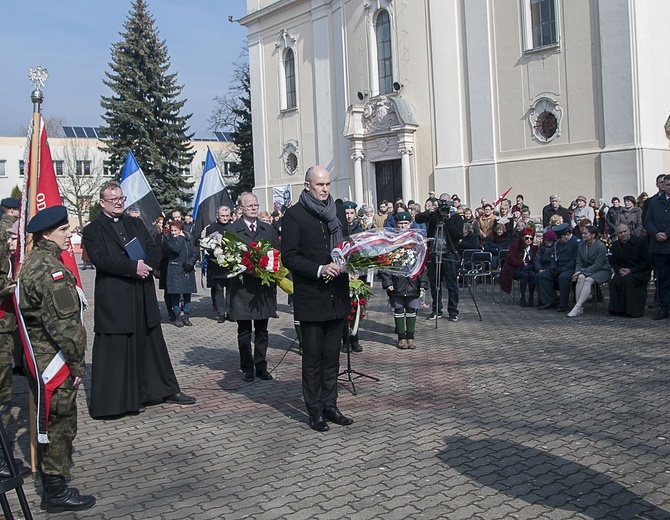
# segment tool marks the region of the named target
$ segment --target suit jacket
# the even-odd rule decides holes
[[[275,317],[277,308],[276,285],[263,285],[260,279],[250,274],[242,274],[242,281],[239,277],[233,277],[230,282],[231,304],[231,318],[235,320],[262,320]],[[252,235],[243,218],[239,218],[234,222],[229,224],[226,230],[241,238],[248,244],[255,241],[264,240],[269,241],[273,248],[279,248],[279,242],[276,229],[270,224],[264,223],[256,219],[256,233]]]
[[[153,277],[150,276],[143,280],[136,276],[137,261],[129,259],[122,239],[114,227],[113,220],[101,213],[97,219],[86,226],[83,231],[83,241],[92,262],[96,268],[94,318],[94,332],[105,334],[127,334],[136,332],[136,319],[144,318],[149,329],[160,325],[161,319],[157,301]],[[121,218],[126,229],[128,242],[136,237],[146,254],[144,262],[155,270],[159,267],[161,252],[140,218],[123,215]],[[139,301],[136,291],[143,292],[144,309],[136,309],[135,301]]]
[[[644,225],[650,237],[650,254],[670,254],[670,239],[660,243],[656,239],[656,234],[660,232],[664,232],[670,237],[670,202],[667,198],[665,193],[663,192],[650,199],[649,208],[645,216]]]
[[[282,237],[282,262],[292,272],[294,285],[294,318],[299,321],[321,322],[345,318],[349,315],[350,305],[348,275],[343,274],[329,281],[317,276],[319,266],[332,263],[331,250],[327,225],[311,214],[299,203],[288,209],[283,218]],[[343,235],[348,235],[343,206],[337,205],[337,215],[342,225]]]

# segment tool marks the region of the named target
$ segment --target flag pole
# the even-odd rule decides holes
[[[32,134],[31,138],[28,205],[28,222],[37,212],[37,204],[36,195],[38,183],[38,178],[40,151],[41,107],[44,97],[40,87],[43,87],[48,76],[48,71],[40,66],[28,69],[30,82],[36,89],[30,94],[33,105]],[[36,474],[37,468],[37,433],[35,428],[36,420],[36,409],[32,390],[29,390],[29,414],[31,471]],[[26,240],[26,253],[31,249],[33,243]]]

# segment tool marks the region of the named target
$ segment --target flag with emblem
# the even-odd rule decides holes
[[[39,443],[48,443],[48,419],[52,393],[71,375],[69,369],[60,350],[42,375],[39,371],[23,317],[19,309],[19,282],[17,281],[14,296],[14,304],[19,330],[23,344],[26,363],[36,385],[37,411],[36,415],[37,431],[37,439]],[[54,166],[47,140],[46,126],[40,117],[38,161],[38,177],[36,193],[37,211],[56,205],[63,205],[56,178]],[[25,177],[21,208],[19,215],[19,247],[17,251],[17,262],[19,266],[25,255],[26,236],[25,231],[27,216],[27,194],[31,188],[30,183],[30,175],[26,173]],[[67,250],[61,253],[60,260],[75,276],[83,311],[86,302],[71,241]],[[31,140],[27,155],[32,158],[32,147],[38,145]],[[63,277],[64,273],[60,271],[52,275]],[[31,167],[30,161],[26,161],[28,173]]]

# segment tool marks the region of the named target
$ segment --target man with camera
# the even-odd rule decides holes
[[[459,299],[458,278],[459,259],[457,245],[463,234],[464,219],[453,210],[453,202],[448,193],[442,193],[439,198],[438,203],[427,210],[416,215],[415,220],[418,224],[426,224],[428,237],[434,239],[431,243],[429,260],[427,264],[432,300],[432,312],[428,319],[434,320],[443,315],[442,296],[442,280],[448,295],[448,301],[447,308],[450,321],[458,321],[458,305]]]

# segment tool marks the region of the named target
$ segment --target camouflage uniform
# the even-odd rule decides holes
[[[70,376],[54,391],[50,408],[48,429],[50,444],[39,444],[38,460],[42,474],[68,476],[73,442],[77,432],[76,391],[73,387],[74,377],[83,376],[85,369],[86,332],[80,317],[80,301],[77,293],[75,276],[59,261],[61,250],[55,242],[44,239],[38,241],[22,266],[19,279],[20,287],[20,307],[32,345],[39,371],[43,372],[60,349],[70,369]]]
[[[10,251],[6,240],[0,244],[0,299],[4,313],[0,318],[0,402],[12,401],[13,385],[12,368],[13,358],[14,340],[12,334],[16,328],[17,323],[12,300],[13,288],[14,282],[9,276],[11,270],[10,265]],[[8,413],[2,416],[3,424],[7,427],[11,414]],[[3,219],[0,219],[0,226],[1,224]]]
[[[7,229],[11,228],[14,223],[18,217],[10,215],[4,212],[0,218],[0,243],[3,247],[7,242],[9,233],[8,235]]]

